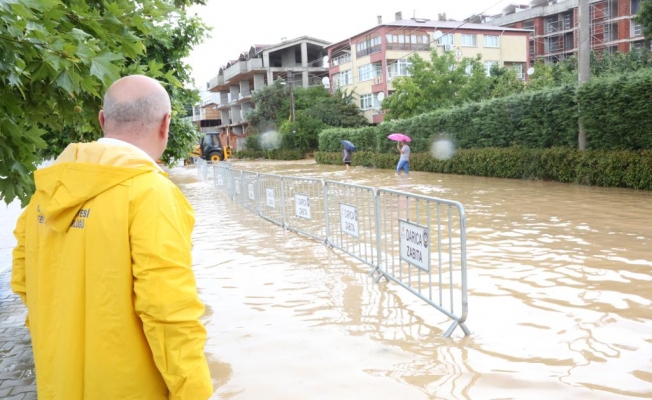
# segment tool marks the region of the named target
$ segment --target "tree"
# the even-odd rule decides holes
[[[295,103],[295,122],[290,121],[290,109],[289,90],[278,82],[255,91],[252,97],[256,106],[248,115],[248,120],[253,132],[257,134],[270,130],[277,130],[283,134],[281,148],[307,150],[317,148],[317,138],[320,131],[328,127],[354,127],[366,125],[368,122],[354,102],[353,93],[347,93],[339,90],[332,94],[322,86],[317,86],[306,88],[301,87],[294,89]]]
[[[493,66],[489,76],[479,54],[476,58],[465,58],[457,62],[453,53],[449,51],[439,55],[436,48],[430,52],[430,60],[425,60],[417,54],[410,56],[411,66],[409,70],[410,76],[406,76],[395,78],[392,83],[395,90],[394,94],[383,101],[382,106],[386,112],[385,119],[401,119],[443,108],[454,106],[470,101],[478,101],[498,96],[502,96],[523,91],[522,81],[518,80],[514,71],[508,68]]]
[[[634,20],[636,23],[641,25],[644,37],[648,40],[652,40],[652,0],[642,0],[640,4],[640,8]]]
[[[115,0],[109,3],[87,0],[62,2],[58,0],[8,0],[0,2],[0,98],[0,199],[8,203],[17,198],[26,203],[34,189],[32,173],[43,158],[57,155],[69,142],[94,140],[101,135],[97,117],[102,101],[102,94],[109,85],[121,76],[136,73],[146,74],[163,82],[173,99],[173,118],[168,159],[187,153],[189,126],[178,122],[175,117],[182,110],[178,102],[196,99],[196,93],[183,87],[190,83],[188,68],[181,60],[204,37],[205,27],[198,18],[186,16],[185,9],[192,4],[203,4],[201,0]]]
[[[278,80],[272,84],[255,91],[251,96],[256,107],[247,114],[247,120],[251,129],[254,134],[262,133],[268,130],[277,130],[279,121],[289,118],[290,110],[289,89]]]

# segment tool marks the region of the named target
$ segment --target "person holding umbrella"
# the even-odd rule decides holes
[[[351,158],[352,156],[350,151],[345,147],[344,146],[343,153],[343,161],[346,167],[346,171],[350,169],[351,162]]]
[[[347,140],[341,140],[341,142],[343,146],[343,161],[346,166],[346,170],[349,170],[350,168],[352,156],[352,152],[353,152],[357,151],[355,145],[351,142]]]
[[[397,149],[401,155],[398,162],[396,175],[401,175],[401,170],[404,169],[407,176],[409,173],[409,168],[410,148],[407,144],[407,140],[401,140],[397,145]]]

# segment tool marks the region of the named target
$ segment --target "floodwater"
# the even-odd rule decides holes
[[[176,167],[169,172],[195,208],[194,267],[201,298],[206,303],[207,354],[215,387],[214,399],[622,399],[652,398],[652,193],[625,189],[587,187],[564,184],[413,172],[408,176],[395,176],[392,170],[323,166],[308,160],[295,162],[233,161],[233,168],[259,172],[328,179],[369,186],[390,188],[458,201],[464,205],[467,216],[467,251],[469,312],[466,324],[473,334],[465,338],[458,327],[449,339],[441,337],[451,321],[433,308],[393,282],[374,283],[367,266],[338,251],[265,220],[215,190],[211,181],[200,181],[195,167]]]
[[[458,327],[449,340],[441,336],[451,323],[446,317],[393,282],[374,283],[367,267],[347,255],[260,218],[215,189],[211,181],[201,182],[194,167],[173,168],[169,176],[180,186],[195,208],[194,263],[200,294],[207,307],[205,322],[210,336],[206,348],[216,391],[212,399],[607,399],[652,398],[652,193],[625,189],[586,187],[560,183],[510,180],[414,172],[398,177],[388,170],[317,165],[312,161],[283,162],[263,161],[233,161],[233,168],[259,172],[321,178],[376,187],[385,187],[462,202],[467,214],[467,249],[469,312],[466,324],[473,334],[466,338]]]

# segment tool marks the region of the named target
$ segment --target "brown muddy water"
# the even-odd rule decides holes
[[[441,336],[451,323],[446,317],[395,283],[368,277],[369,268],[343,253],[263,219],[216,190],[211,181],[200,181],[195,167],[172,168],[170,178],[179,185],[195,208],[194,267],[201,298],[206,303],[207,353],[215,388],[213,399],[625,399],[652,398],[652,193],[625,189],[587,187],[565,184],[411,172],[409,176],[395,177],[394,171],[319,165],[311,161],[282,162],[260,161],[233,161],[234,168],[250,171],[326,179],[375,187],[383,187],[458,201],[464,205],[467,217],[467,250],[469,313],[466,324],[473,334],[465,338],[458,327],[449,340]],[[20,208],[15,204],[8,209],[10,220],[0,224],[9,236]],[[10,248],[0,248],[0,259],[9,260]]]
[[[286,230],[259,217],[216,190],[211,181],[200,181],[195,167],[175,168],[170,173],[195,207],[197,222],[194,234],[194,260],[200,294],[207,306],[208,355],[216,390],[212,399],[607,399],[652,398],[652,193],[632,190],[415,172],[398,178],[389,170],[317,165],[312,161],[284,162],[258,161],[233,161],[233,167],[241,170],[326,179],[406,191],[462,202],[467,214],[467,252],[469,303],[467,324],[473,335],[464,337],[459,327],[449,340],[441,336],[450,323],[443,315],[393,282],[375,283],[368,275],[368,267],[314,240]]]
[[[194,263],[200,294],[207,307],[205,322],[210,336],[206,348],[216,391],[212,399],[607,399],[652,398],[652,192],[551,183],[413,172],[398,178],[389,170],[316,165],[313,161],[283,162],[259,161],[233,161],[234,168],[250,171],[327,179],[376,187],[385,187],[459,201],[465,206],[467,217],[467,250],[469,305],[467,324],[473,335],[464,338],[459,327],[450,339],[440,337],[451,321],[393,282],[375,283],[368,275],[368,267],[314,240],[286,230],[252,213],[215,190],[211,182],[200,181],[195,167],[174,168],[169,175],[179,185],[195,208]]]

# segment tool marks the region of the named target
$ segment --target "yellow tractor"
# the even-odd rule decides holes
[[[228,145],[224,149],[219,138],[220,132],[210,132],[202,136],[198,145],[197,144],[191,154],[192,157],[186,160],[186,164],[193,164],[193,157],[199,157],[205,160],[216,163],[230,158],[232,154],[232,150]],[[228,141],[228,134],[227,136],[227,143]]]

